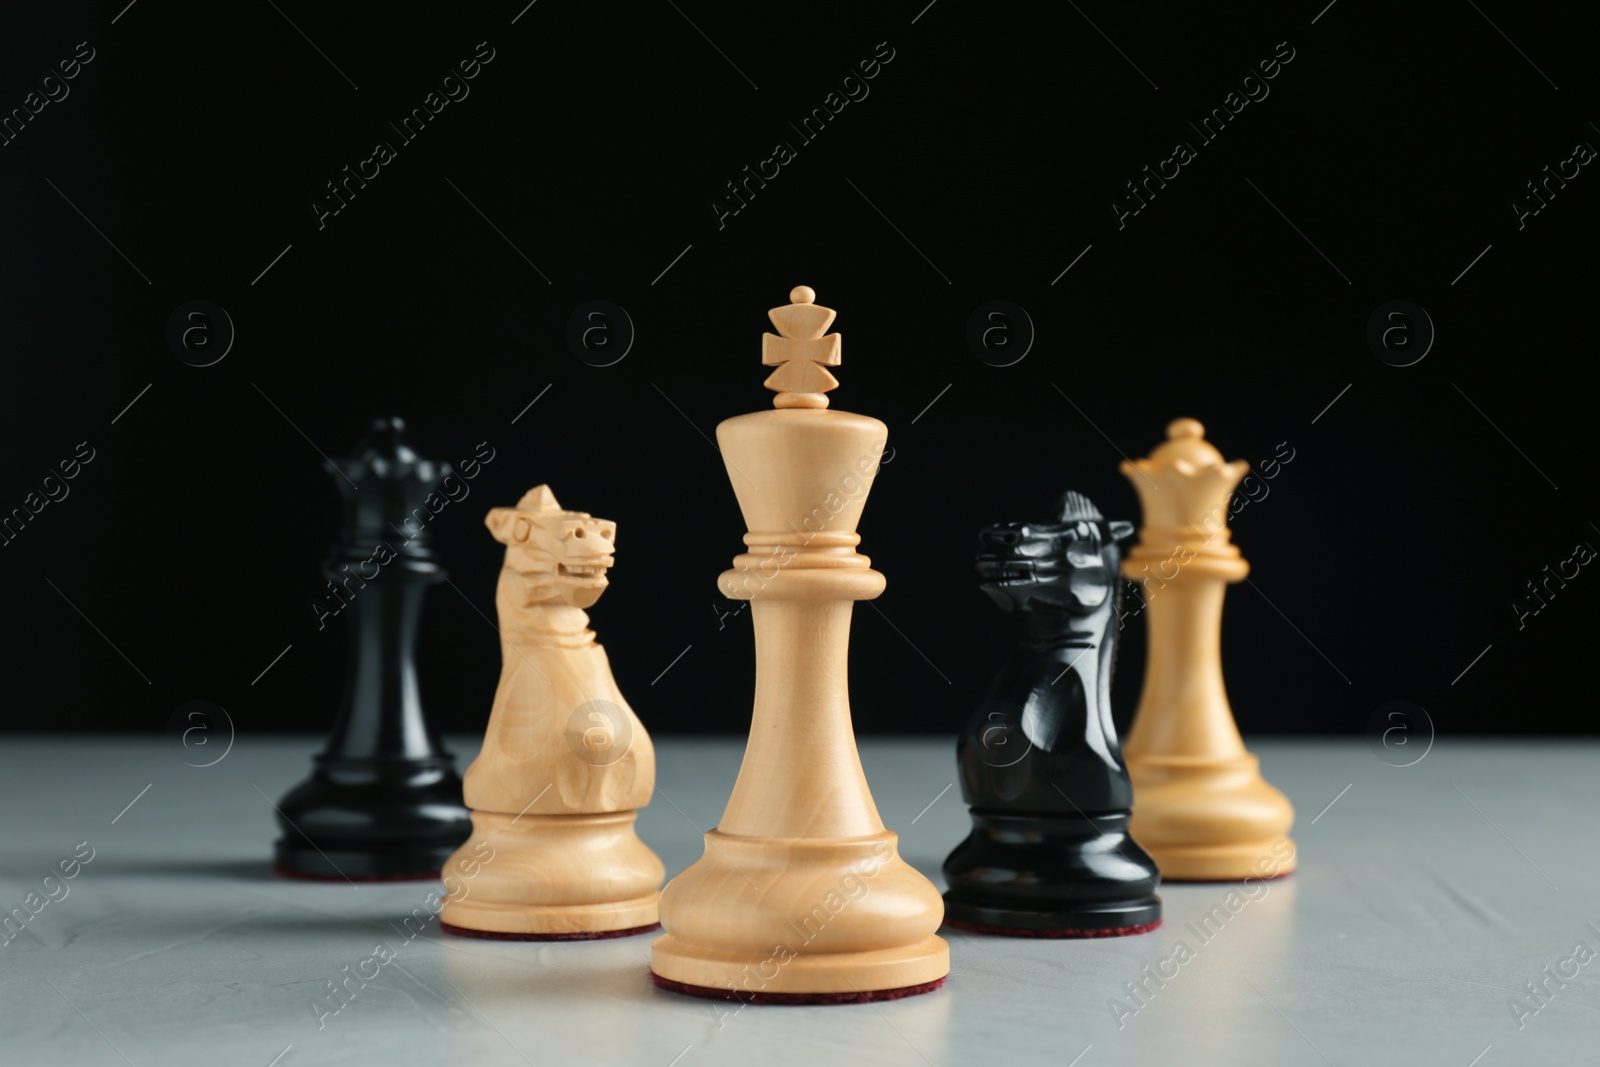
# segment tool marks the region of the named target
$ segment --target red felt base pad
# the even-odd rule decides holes
[[[642,926],[609,931],[560,933],[522,933],[479,930],[455,926],[441,921],[441,930],[454,935],[492,940],[515,941],[580,941],[623,938],[657,930],[661,927],[659,922]]]
[[[1139,925],[1086,929],[1044,929],[1003,927],[968,923],[946,918],[944,925],[974,933],[1036,939],[1082,939],[1130,936],[1149,932],[1161,926],[1161,919]]]
[[[946,983],[948,975],[927,983],[884,990],[855,991],[843,993],[763,993],[692,985],[665,978],[651,971],[650,976],[655,985],[666,990],[702,998],[737,1001],[743,1003],[786,1005],[832,1005],[855,1004],[898,999],[925,993],[938,989]]]
[[[426,873],[408,873],[388,875],[361,875],[347,876],[339,874],[327,875],[293,871],[278,867],[272,867],[273,872],[276,876],[289,880],[323,883],[371,883],[440,881],[440,876],[437,870]]]

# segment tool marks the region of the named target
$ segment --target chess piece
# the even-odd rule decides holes
[[[1055,520],[990,526],[981,533],[977,568],[983,589],[1002,609],[1021,615],[1020,645],[1007,661],[957,744],[963,789],[975,828],[945,862],[947,924],[980,932],[1031,937],[1103,937],[1142,933],[1160,925],[1157,866],[1127,833],[1133,793],[1119,750],[1110,704],[1120,602],[1119,542],[1133,535],[1131,522],[1107,522],[1088,499],[1070,491],[1061,498]]]
[[[283,835],[275,846],[274,869],[285,876],[332,880],[434,879],[442,862],[466,839],[470,825],[453,759],[426,718],[419,698],[413,650],[426,586],[446,577],[429,544],[428,528],[412,519],[436,484],[450,473],[449,467],[420,457],[402,442],[402,419],[379,419],[353,458],[325,465],[343,494],[348,516],[342,539],[324,565],[332,602],[344,605],[324,615],[346,613],[350,637],[347,685],[331,736],[308,778],[279,801],[277,809]]]
[[[846,679],[852,601],[876,598],[886,581],[857,551],[856,527],[886,444],[887,427],[875,418],[826,409],[840,350],[840,335],[825,333],[836,313],[816,305],[812,289],[802,286],[791,291],[791,304],[768,312],[780,335],[764,336],[763,361],[778,368],[767,380],[776,409],[737,416],[719,424],[716,435],[747,527],[746,550],[718,580],[725,597],[750,600],[756,647],[756,686],[751,734],[737,781],[720,824],[706,835],[705,855],[665,887],[659,903],[664,934],[652,945],[652,976],[659,986],[696,995],[750,1001],[836,1003],[893,998],[935,989],[949,973],[948,945],[936,935],[944,911],[936,888],[898,855],[897,836],[884,827],[870,793],[855,746]]]
[[[1144,514],[1139,543],[1125,555],[1123,576],[1141,583],[1148,610],[1148,648],[1144,685],[1124,750],[1135,791],[1132,835],[1156,860],[1166,881],[1232,880],[1286,875],[1295,865],[1294,844],[1287,837],[1294,815],[1288,799],[1259,775],[1259,759],[1245,749],[1225,693],[1220,656],[1221,617],[1226,584],[1245,579],[1249,569],[1226,526],[1230,494],[1250,468],[1244,460],[1225,463],[1197,420],[1181,417],[1167,426],[1168,439],[1147,458],[1123,462],[1120,468],[1138,491]]]
[[[443,868],[449,894],[440,913],[442,929],[456,934],[518,940],[575,940],[626,936],[657,928],[657,895],[664,875],[663,863],[635,834],[636,809],[648,804],[654,788],[654,753],[650,738],[616,686],[604,648],[596,641],[586,613],[606,589],[615,547],[616,523],[563,509],[546,485],[527,492],[515,508],[496,507],[487,514],[486,525],[506,550],[496,596],[504,664],[482,749],[465,774],[465,799],[472,812],[473,835]]]

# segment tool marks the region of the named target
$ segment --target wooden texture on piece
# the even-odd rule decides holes
[[[769,314],[790,344],[765,346],[766,362],[784,361],[766,384],[779,390],[774,409],[729,418],[716,433],[747,527],[746,550],[718,580],[724,596],[750,600],[756,646],[756,687],[751,731],[740,773],[719,827],[707,833],[705,855],[666,886],[659,902],[664,933],[652,946],[652,972],[667,983],[727,991],[738,999],[777,995],[866,993],[937,984],[949,971],[948,946],[936,933],[943,917],[942,899],[932,883],[898,856],[897,837],[879,818],[856,749],[847,691],[848,639],[854,601],[874,598],[884,590],[884,579],[858,551],[855,529],[886,444],[887,428],[877,419],[828,409],[825,392],[838,384],[823,364],[837,365],[837,335],[823,336],[834,312],[815,306],[811,289],[797,286],[788,305]]]
[[[1131,834],[1158,863],[1164,881],[1230,880],[1279,876],[1295,868],[1294,845],[1287,838],[1294,812],[1285,796],[1261,777],[1258,759],[1245,749],[1225,693],[1220,652],[1222,609],[1227,584],[1243,580],[1250,570],[1226,527],[1229,498],[1250,467],[1244,461],[1224,462],[1196,419],[1180,418],[1167,426],[1168,439],[1147,458],[1123,462],[1120,468],[1139,493],[1144,515],[1138,543],[1123,558],[1123,576],[1142,583],[1148,618],[1148,649],[1143,689],[1123,751],[1135,787]]]
[[[604,649],[589,628],[587,612],[606,588],[614,550],[616,524],[562,508],[546,485],[529,491],[515,508],[493,508],[485,519],[490,531],[507,547],[496,596],[504,664],[482,749],[465,774],[465,801],[472,810],[473,835],[443,869],[450,894],[440,916],[447,925],[467,930],[530,936],[593,934],[653,926],[664,865],[634,832],[635,809],[647,805],[654,787],[654,753],[649,737],[615,684]]]

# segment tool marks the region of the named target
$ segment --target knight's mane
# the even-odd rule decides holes
[[[1058,520],[1062,522],[1087,521],[1098,522],[1103,521],[1103,516],[1089,499],[1074,491],[1066,491],[1057,503]]]

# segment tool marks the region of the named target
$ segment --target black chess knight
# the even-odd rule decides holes
[[[462,781],[420,704],[413,652],[425,587],[446,577],[429,546],[424,503],[450,468],[420,457],[402,442],[402,419],[379,419],[353,458],[326,465],[344,495],[348,516],[343,538],[324,565],[334,609],[318,608],[319,617],[341,613],[350,633],[350,656],[345,690],[331,736],[311,775],[276,805],[283,836],[276,843],[274,865],[278,873],[292,877],[338,880],[436,879],[443,864],[471,832],[470,814],[464,805]]]
[[[1002,609],[1021,615],[1020,639],[958,743],[958,763],[974,829],[945,861],[947,924],[988,933],[1037,937],[1102,937],[1140,933],[1160,925],[1159,868],[1127,833],[1133,797],[1111,716],[1110,687],[1116,653],[1120,542],[1134,533],[1131,522],[1106,522],[1093,503],[1071,491],[1061,498],[1056,519],[1041,523],[1008,523],[982,530],[976,568],[984,590]]]

